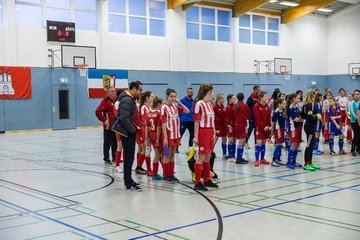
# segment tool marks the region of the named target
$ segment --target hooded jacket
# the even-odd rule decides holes
[[[129,133],[130,134],[136,135],[136,128],[133,123],[133,121],[136,115],[137,110],[136,103],[133,97],[129,91],[125,90],[125,91],[121,93],[118,100],[119,100],[118,115],[117,117],[119,122],[119,126],[118,127],[120,135],[125,136],[123,137],[128,137]]]

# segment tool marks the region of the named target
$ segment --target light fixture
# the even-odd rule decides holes
[[[278,3],[285,6],[294,7],[299,5],[299,3],[298,2],[286,1],[282,1]]]
[[[268,2],[273,3],[277,3],[279,1],[277,0],[271,0]]]
[[[329,13],[334,11],[333,10],[328,8],[319,8],[317,11]]]

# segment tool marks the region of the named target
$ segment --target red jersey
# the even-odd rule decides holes
[[[265,103],[265,105],[260,104],[260,102],[256,103],[253,109],[255,120],[255,126],[260,129],[262,129],[266,127],[270,127],[271,125],[271,111],[269,106]]]
[[[194,121],[200,121],[200,128],[214,128],[215,126],[215,117],[212,104],[210,103],[212,102],[206,102],[202,100],[195,102],[194,113]]]
[[[143,122],[145,125],[147,118],[147,117],[149,113],[150,111],[151,113],[151,108],[149,106],[145,105],[143,105],[140,110],[142,124]]]
[[[136,128],[136,134],[142,133],[141,132],[141,127],[140,116],[140,112],[137,106],[136,111],[136,113],[134,119],[132,121],[133,126]]]
[[[234,106],[236,105],[232,104],[227,104],[226,109],[226,125],[234,126]]]
[[[234,114],[234,123],[235,127],[246,127],[247,125],[247,120],[249,120],[251,115],[250,110],[247,104],[243,102],[242,103],[238,102],[237,104],[236,102],[234,109],[235,109]],[[240,106],[239,110],[236,109]]]
[[[149,128],[149,137],[151,141],[155,142],[157,137],[157,127],[161,127],[160,110],[151,110],[153,111],[149,112],[147,117],[146,124]]]
[[[169,139],[179,139],[181,138],[180,133],[180,125],[179,114],[183,113],[183,109],[181,106],[173,104],[171,105],[164,104],[161,109],[161,122],[166,124],[166,128],[168,132]]]
[[[215,104],[213,107],[215,118],[215,126],[219,126],[219,129],[222,126],[226,126],[226,111],[224,105],[219,106],[218,104]]]

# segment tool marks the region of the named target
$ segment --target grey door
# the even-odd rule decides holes
[[[76,128],[76,102],[75,85],[52,85],[52,107],[53,129],[56,130],[67,129],[71,129]]]

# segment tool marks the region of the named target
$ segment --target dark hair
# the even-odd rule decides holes
[[[303,91],[299,90],[298,91],[297,89],[296,94],[300,94],[301,93],[300,101],[302,102],[303,100],[303,94],[304,96]]]
[[[227,97],[227,102],[229,102],[234,95],[232,94],[228,94]]]
[[[172,93],[176,93],[177,92],[173,89],[169,88],[166,90],[166,97],[170,97],[168,96]]]
[[[241,109],[241,103],[244,99],[244,94],[240,92],[240,93],[237,94],[237,98],[238,102],[235,109],[236,111],[240,111]]]
[[[199,88],[198,94],[196,98],[198,99],[196,100],[203,100],[203,99],[206,95],[208,92],[213,90],[213,86],[209,84],[201,84]]]
[[[274,101],[278,99],[279,92],[281,94],[280,90],[276,89],[275,89],[272,95],[272,98]]]
[[[280,88],[276,88],[273,90],[277,91],[280,91]]]
[[[315,91],[320,91],[320,89],[318,88],[316,88]]]
[[[147,91],[143,93],[142,92],[140,99],[140,105],[139,109],[141,109],[143,105],[144,105],[147,98],[151,96],[152,92],[148,91]]]
[[[163,99],[156,96],[153,101],[153,108],[157,108],[159,106],[163,103]]]
[[[254,85],[253,87],[253,91],[254,91],[257,89],[261,87],[258,85]]]
[[[143,84],[139,81],[135,81],[131,82],[129,86],[129,90],[135,89],[133,88],[139,89],[141,85],[142,87]]]
[[[258,95],[259,99],[260,98],[264,97],[267,93],[266,91],[260,91]]]
[[[193,90],[193,88],[192,87],[188,87],[187,90],[188,91],[189,90]]]
[[[288,116],[288,112],[289,108],[292,103],[294,99],[298,94],[299,93],[295,93],[291,94],[287,96],[286,97],[286,105],[284,113],[285,118],[286,118],[290,117]]]
[[[124,93],[124,89],[118,89],[116,93],[118,97],[123,91]]]
[[[285,101],[281,99],[278,99],[274,101],[274,107],[278,107],[278,105],[283,103]]]
[[[319,92],[315,94],[315,103],[320,103],[321,101],[321,97],[323,96],[321,92]]]
[[[344,91],[346,95],[346,90],[344,88],[340,88],[338,92],[339,93],[342,91]]]

